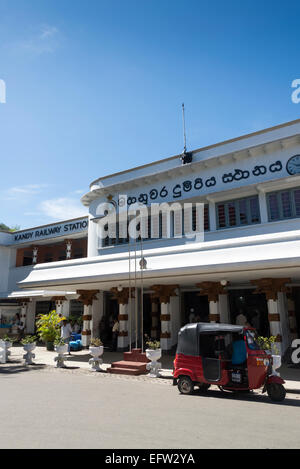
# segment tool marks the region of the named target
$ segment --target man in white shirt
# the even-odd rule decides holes
[[[241,310],[236,318],[236,325],[245,326],[248,324],[247,318],[246,317]]]
[[[68,352],[70,356],[70,347],[69,343],[71,339],[72,329],[72,328],[69,322],[65,319],[62,321],[61,332],[61,338],[66,342],[64,343],[68,344]]]

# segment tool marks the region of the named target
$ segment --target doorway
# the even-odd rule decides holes
[[[207,296],[199,296],[198,292],[183,292],[183,313],[182,318],[183,324],[181,325],[187,324],[193,322],[209,322],[209,304]]]
[[[270,332],[269,328],[267,300],[266,299],[265,294],[254,294],[252,289],[240,289],[236,290],[229,290],[230,318],[231,323],[235,325],[237,316],[241,313],[246,317],[248,323],[257,330],[258,334],[264,336],[269,336]]]

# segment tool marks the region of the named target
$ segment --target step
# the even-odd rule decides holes
[[[120,362],[115,362],[111,364],[112,369],[113,368],[118,367],[116,368],[121,368],[138,369],[146,369],[146,363],[141,362],[125,361],[118,361]]]
[[[144,371],[143,371],[139,369],[123,368],[113,367],[112,367],[107,369],[107,372],[113,374],[133,375],[137,375],[144,374]]]

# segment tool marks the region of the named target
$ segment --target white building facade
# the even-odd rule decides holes
[[[84,234],[87,238],[87,256],[57,257],[48,262],[36,261],[40,244],[46,241],[24,238],[26,233],[0,233],[1,277],[0,295],[2,307],[11,307],[5,300],[18,300],[27,319],[29,333],[33,326],[36,309],[33,305],[37,294],[46,295],[68,314],[71,302],[82,305],[83,324],[82,339],[86,347],[93,335],[106,334],[113,316],[118,316],[120,324],[118,344],[120,350],[126,350],[130,344],[143,345],[144,334],[161,340],[163,350],[170,350],[176,345],[178,329],[191,320],[235,323],[237,316],[242,313],[246,321],[257,328],[261,335],[276,335],[277,346],[283,354],[298,335],[300,324],[300,254],[300,119],[278,126],[190,152],[184,163],[179,155],[95,180],[81,200],[88,212],[85,230],[73,233],[49,232],[49,236],[58,235],[64,243]],[[127,221],[121,215],[136,206],[147,207],[161,203],[176,204],[178,210],[167,217],[163,212],[139,224],[140,234],[136,241],[127,236]],[[33,249],[31,264],[26,266],[16,266],[15,253],[19,242]],[[109,226],[110,237],[104,238],[107,228],[105,217],[111,206],[120,218]],[[196,203],[202,204],[204,217],[197,218]],[[190,209],[180,212],[178,204],[190,204]],[[189,228],[183,236],[181,223]]]

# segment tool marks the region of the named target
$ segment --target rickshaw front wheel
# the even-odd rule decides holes
[[[190,377],[186,376],[180,376],[178,382],[178,389],[181,394],[190,394],[193,392],[194,388],[194,384]]]
[[[269,383],[271,384],[267,384],[266,388],[268,396],[269,396],[272,401],[280,402],[284,400],[286,395],[286,391],[283,385],[279,383]]]

